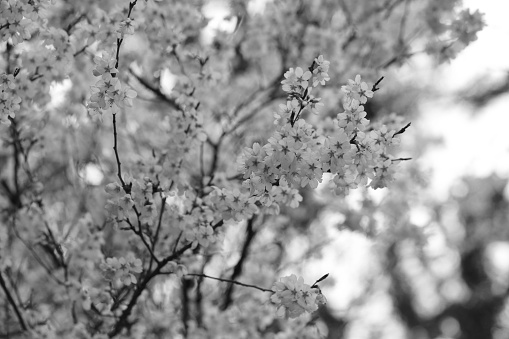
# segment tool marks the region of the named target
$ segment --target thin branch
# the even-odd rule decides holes
[[[113,147],[116,159],[117,165],[117,175],[121,183],[124,190],[126,190],[127,187],[122,177],[121,166],[121,164],[118,151],[117,134],[116,116],[116,112],[112,114],[113,118],[113,123],[114,141],[114,145]]]
[[[255,285],[247,284],[237,281],[228,279],[224,279],[210,276],[203,274],[199,274],[189,273],[188,276],[193,276],[206,278],[228,283],[257,289],[264,292],[274,292],[270,289],[268,289],[260,287]]]
[[[181,321],[183,326],[182,331],[183,337],[187,339],[188,331],[188,324],[190,317],[190,311],[189,306],[190,300],[189,295],[189,291],[188,291],[191,287],[191,281],[185,278],[182,278],[181,295],[181,304],[182,306],[180,311],[181,315]]]
[[[69,36],[71,31],[84,17],[85,19],[86,15],[87,14],[83,13],[77,17],[74,21],[70,22],[68,26],[65,29],[65,31]]]
[[[316,281],[315,282],[311,287],[312,288],[316,287],[318,283],[319,283],[324,280],[329,276],[329,273],[327,273]]]
[[[245,239],[239,260],[235,266],[232,274],[230,280],[234,281],[240,276],[242,272],[243,266],[248,256],[250,246],[255,236],[256,232],[254,228],[254,222],[255,218],[254,216],[247,221],[246,230],[246,234]],[[233,301],[232,296],[234,288],[234,284],[232,283],[227,287],[221,308],[222,310],[226,310],[230,305]]]
[[[215,143],[209,142],[213,149],[213,154],[211,166],[208,175],[211,179],[212,182],[216,170],[217,170],[220,148],[221,143],[224,137],[224,134],[222,134],[216,144]]]
[[[183,233],[183,231],[180,231],[178,236],[175,242],[172,253],[176,253],[177,248],[180,240]]]
[[[200,166],[200,172],[201,178],[200,185],[203,186],[203,178],[205,177],[204,160],[204,143],[203,141],[200,145],[200,152],[199,156]]]
[[[410,122],[398,131],[392,136],[394,138],[396,135],[401,134],[405,132],[407,128],[411,126],[411,122]]]
[[[178,104],[172,99],[167,96],[163,93],[162,93],[160,89],[152,85],[146,80],[140,76],[139,76],[131,69],[129,69],[129,71],[142,85],[153,93],[160,99],[166,103],[171,107],[177,110],[182,111],[182,109],[179,104]]]
[[[11,124],[11,129],[13,152],[13,159],[14,157],[13,170],[14,191],[12,194],[11,200],[13,204],[16,208],[21,208],[22,204],[21,199],[21,194],[22,194],[19,182],[19,173],[20,163],[19,158],[22,152],[21,147],[19,131],[17,127],[17,123],[15,119],[11,117],[9,117]]]
[[[409,1],[407,0],[405,0],[403,12],[403,14],[401,18],[399,31],[398,36],[398,42],[400,46],[403,46],[404,44],[404,38],[405,32],[404,34],[406,22],[408,13],[408,9]]]
[[[234,132],[235,130],[248,121],[255,117],[257,113],[261,112],[263,107],[268,104],[272,102],[274,100],[280,98],[284,98],[287,96],[276,96],[277,91],[273,91],[271,95],[267,98],[259,103],[259,104],[255,106],[246,114],[241,118],[227,131],[222,134],[230,134]]]
[[[378,79],[374,85],[372,87],[371,91],[375,92],[379,90],[380,88],[378,86],[384,78],[384,76],[382,76],[382,77]]]
[[[402,161],[408,161],[413,159],[411,158],[396,158],[398,159],[394,159],[390,160],[393,162]]]
[[[196,314],[195,319],[198,327],[203,327],[203,300],[202,285],[205,277],[198,277],[196,286],[195,291],[196,291],[195,298],[195,302]],[[200,270],[200,274],[204,274],[204,271],[207,265],[212,258],[212,256],[207,253],[204,253],[204,259]]]
[[[122,44],[124,39],[122,38],[117,38],[116,60],[115,68],[118,69],[119,63],[119,56],[120,48]],[[133,0],[135,1],[129,3],[129,8],[127,18],[129,19],[131,15],[132,11],[135,6],[137,2],[137,0]],[[117,75],[114,73],[111,75],[114,77]]]
[[[13,215],[12,229],[15,235],[27,249],[32,255],[37,262],[41,265],[47,273],[49,277],[53,279],[56,283],[60,285],[65,286],[65,282],[57,278],[54,274],[54,273],[42,259],[42,258],[34,249],[34,245],[28,243],[24,240],[16,229],[16,219]]]
[[[5,293],[9,303],[15,312],[19,322],[24,331],[27,331],[28,329],[27,325],[20,311],[13,298],[8,289],[1,273],[0,271],[0,285]]]
[[[137,235],[139,236],[143,243],[146,248],[150,254],[152,260],[158,263],[160,262],[158,258],[155,255],[152,249],[148,243],[145,239],[143,233],[141,229],[141,227],[138,231],[131,222],[129,218],[125,218],[127,219],[123,219],[129,224],[131,230]]]
[[[161,208],[155,234],[152,243],[152,251],[156,250],[155,249],[156,244],[158,240],[159,234],[161,228],[163,216],[165,210],[166,202],[167,197],[166,196],[162,198],[161,203]]]
[[[73,56],[74,58],[78,56],[82,53],[85,52],[86,48],[90,47],[89,46],[88,44],[84,46],[79,50],[73,54]]]
[[[146,275],[144,279],[140,282],[138,284],[133,294],[129,303],[122,313],[113,329],[108,333],[109,338],[113,337],[120,333],[122,329],[130,326],[128,319],[133,309],[142,293],[147,287],[151,280],[156,276],[160,274],[165,265],[169,263],[169,262],[178,258],[186,251],[192,246],[192,243],[188,243],[179,250],[162,260],[153,271]]]

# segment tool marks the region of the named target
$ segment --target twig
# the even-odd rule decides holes
[[[403,12],[400,23],[400,26],[398,36],[398,42],[400,46],[400,47],[404,45],[404,37],[405,26],[407,18],[409,1],[407,0],[405,0]]]
[[[152,243],[152,251],[156,250],[155,249],[156,244],[158,240],[160,230],[162,223],[163,215],[165,210],[166,202],[167,197],[163,197],[161,201],[161,208],[155,234]]]
[[[113,329],[108,333],[108,337],[111,338],[115,336],[121,332],[123,328],[130,326],[128,319],[133,309],[142,293],[147,287],[150,281],[156,276],[160,274],[165,265],[171,261],[176,259],[191,247],[193,243],[188,243],[179,250],[167,257],[158,264],[156,268],[145,277],[137,286],[133,294],[129,303],[122,313]]]
[[[411,126],[411,122],[410,122],[402,128],[393,135],[392,137],[393,139],[396,135],[401,134],[405,132],[407,128]]]
[[[113,123],[114,141],[114,145],[113,147],[116,159],[117,165],[117,175],[121,183],[124,190],[126,190],[127,187],[122,177],[121,166],[121,164],[118,152],[117,134],[116,117],[116,113],[112,113],[113,119]]]
[[[156,261],[154,262],[159,263],[160,262],[158,258],[155,255],[153,251],[148,243],[145,239],[143,233],[141,229],[141,227],[138,231],[131,222],[129,218],[125,218],[124,220],[129,224],[130,228],[135,234],[139,236],[142,241],[144,245],[148,251],[151,257],[151,261]]]
[[[118,69],[119,61],[119,56],[120,48],[122,44],[124,39],[122,38],[117,38],[117,42],[116,59],[115,68]],[[129,3],[129,8],[127,18],[129,19],[131,15],[132,11],[135,6],[137,2],[137,0],[133,0],[135,1]],[[115,77],[117,73],[113,73],[111,77]]]
[[[311,287],[312,288],[318,287],[317,286],[317,284],[322,281],[326,279],[329,275],[329,273],[327,273],[316,281],[315,282]]]
[[[183,231],[180,231],[180,232],[175,242],[172,253],[176,253],[177,248],[180,240],[183,233]]]
[[[381,82],[384,78],[384,76],[383,76],[378,80],[377,81],[374,85],[373,85],[371,90],[374,92],[378,91],[381,88],[377,87]]]
[[[160,99],[168,104],[168,105],[177,110],[182,111],[182,107],[178,104],[172,99],[167,96],[163,93],[162,93],[160,89],[152,85],[146,80],[140,76],[139,76],[131,69],[129,69],[129,72],[146,88],[152,92]]]
[[[247,222],[245,239],[239,260],[235,266],[232,274],[230,280],[234,281],[241,275],[244,263],[246,261],[249,251],[250,246],[255,236],[256,232],[254,228],[254,222],[255,218],[253,215]],[[232,302],[233,287],[233,283],[229,284],[225,292],[225,294],[221,308],[222,310],[226,310]]]
[[[84,46],[79,50],[73,54],[73,56],[74,58],[78,56],[82,53],[85,52],[86,48],[90,46],[88,44]]]
[[[181,315],[181,321],[183,326],[182,330],[184,338],[187,338],[188,332],[188,324],[190,317],[189,312],[190,314],[189,305],[190,300],[189,295],[189,291],[188,291],[191,287],[191,281],[186,279],[187,278],[182,278],[181,295],[181,303],[182,307],[180,311]]]
[[[65,31],[69,36],[72,29],[73,28],[84,18],[87,16],[83,13],[82,14],[78,16],[75,20],[69,23],[69,24],[65,29]]]
[[[19,322],[24,331],[25,331],[29,330],[24,319],[21,313],[12,296],[7,288],[5,281],[0,271],[0,285],[4,291],[4,293],[5,293],[9,303],[14,310],[18,319]]]
[[[413,159],[411,158],[396,158],[398,159],[394,159],[390,160],[393,162],[402,161],[408,161]]]
[[[247,284],[237,281],[228,279],[224,279],[210,276],[203,274],[201,274],[189,273],[188,276],[193,276],[202,277],[210,279],[217,280],[222,282],[226,282],[232,284],[234,284],[246,287],[254,288],[264,292],[274,292],[270,289],[268,289],[260,287],[255,285]]]
[[[20,148],[21,145],[19,132],[17,127],[17,123],[15,119],[11,117],[9,117],[11,124],[11,129],[13,152],[14,163],[13,164],[13,171],[14,191],[12,197],[12,202],[16,208],[22,208],[21,196],[22,194],[19,182],[19,175],[20,161],[19,157],[22,152]]]

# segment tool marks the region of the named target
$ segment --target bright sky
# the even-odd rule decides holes
[[[434,102],[427,102],[422,105],[422,118],[412,125],[444,139],[444,146],[428,151],[424,162],[433,170],[432,187],[438,198],[445,198],[449,188],[457,178],[465,174],[484,176],[495,171],[501,175],[509,176],[509,137],[507,137],[507,127],[509,123],[509,94],[499,98],[475,114],[470,107],[458,104],[446,104]],[[478,35],[479,39],[461,53],[451,64],[440,68],[434,76],[435,83],[447,92],[463,89],[466,84],[470,84],[479,76],[487,74],[494,78],[503,78],[509,70],[509,45],[507,41],[509,34],[509,21],[507,17],[509,10],[509,1],[501,0],[464,0],[465,6],[472,9],[478,9],[485,14],[486,28]]]
[[[412,121],[412,129],[417,129],[444,139],[443,146],[430,149],[421,160],[423,164],[432,170],[431,191],[436,199],[446,199],[449,190],[456,180],[466,174],[483,176],[495,172],[509,177],[509,134],[507,130],[509,123],[509,94],[496,100],[476,114],[472,115],[472,108],[455,102],[444,104],[444,99],[439,102],[429,101],[421,105],[421,116],[418,121]],[[429,77],[446,93],[451,93],[462,89],[480,75],[488,73],[493,77],[504,77],[509,70],[509,44],[506,43],[509,36],[509,21],[507,17],[509,10],[509,0],[464,0],[465,6],[474,10],[478,9],[485,14],[485,19],[488,26],[478,35],[479,39],[471,45],[449,64],[442,67]],[[366,270],[372,269],[369,263],[367,252],[370,245],[361,238],[349,233],[333,234],[335,230],[329,230],[333,233],[327,235],[336,238],[332,246],[324,250],[322,260],[308,263],[304,271],[309,276],[316,277],[323,273],[330,272],[337,284],[332,288],[324,288],[332,307],[337,310],[346,306],[359,291],[357,284]],[[500,245],[492,251],[496,266],[508,272],[507,256],[509,252],[509,247]],[[430,65],[425,63],[422,70],[412,72],[407,76],[420,76],[422,71],[424,76],[429,76]],[[381,308],[384,303],[387,311],[388,304],[381,299]]]

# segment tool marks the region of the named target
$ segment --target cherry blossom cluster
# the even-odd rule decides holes
[[[214,211],[206,206],[202,204],[194,192],[186,192],[183,196],[179,197],[180,196],[175,197],[176,200],[180,200],[181,208],[171,208],[173,225],[176,226],[177,230],[182,232],[183,236],[188,242],[192,243],[192,247],[195,248],[199,245],[205,248],[217,241],[219,236],[218,232],[215,232],[211,225],[214,220]]]
[[[258,213],[259,210],[256,204],[257,200],[256,198],[251,196],[248,192],[244,193],[237,189],[231,191],[224,188],[222,189],[215,187],[213,191],[210,194],[210,202],[214,210],[218,212],[223,220],[228,220],[232,219],[238,221],[247,219]]]
[[[196,7],[187,5],[180,2],[174,2],[171,7],[164,7],[160,6],[155,2],[148,2],[144,11],[143,17],[150,18],[152,20],[146,20],[143,24],[143,29],[146,34],[146,38],[150,41],[152,46],[156,49],[171,52],[177,46],[187,38],[198,38],[197,33],[206,25],[206,21],[202,13]]]
[[[123,39],[126,34],[129,35],[133,35],[136,27],[136,24],[133,18],[126,18],[120,22],[119,26],[117,30],[117,36],[119,39]]]
[[[366,118],[367,113],[361,103],[366,103],[368,98],[373,98],[373,92],[366,83],[361,81],[361,76],[357,75],[355,80],[349,80],[347,85],[342,87],[342,91],[346,94],[343,102],[344,112],[338,114],[335,120],[339,128],[337,136],[328,139],[322,153],[326,168],[330,167],[330,173],[337,173],[333,178],[336,193],[346,192],[350,189],[356,188],[360,185],[367,185],[370,179],[370,186],[376,189],[385,187],[393,180],[394,170],[393,162],[387,151],[390,146],[398,145],[400,140],[397,136],[397,129],[389,130],[386,125],[381,125],[378,129],[374,129]]]
[[[194,102],[194,100],[186,94],[181,94],[174,100],[178,105],[179,112],[176,114],[172,114],[167,117],[167,131],[171,138],[169,138],[166,148],[171,156],[170,166],[176,166],[182,162],[178,161],[174,159],[182,159],[189,155],[191,150],[206,140],[207,136],[203,128],[203,122],[202,115],[198,112],[197,107],[198,103]]]
[[[471,14],[470,9],[465,9],[460,12],[457,19],[451,24],[452,36],[460,41],[466,45],[476,40],[477,40],[477,33],[482,30],[485,25],[484,19],[484,15],[477,10]]]
[[[20,55],[18,66],[12,74],[0,74],[0,122],[8,123],[8,117],[14,118],[22,103],[30,104],[33,99],[37,99],[39,107],[43,107],[51,98],[49,92],[50,86],[53,81],[60,81],[67,77],[69,70],[73,63],[73,52],[72,47],[69,41],[69,36],[64,30],[51,27],[45,30],[41,30],[39,36],[43,41],[39,44],[33,45],[29,50]],[[24,8],[23,5],[14,5],[18,8]],[[21,4],[21,2],[16,2],[16,4]]]
[[[104,290],[101,294],[101,291],[91,286],[87,280],[86,282],[82,283],[79,290],[83,309],[87,310],[91,309],[92,305],[100,311],[106,310],[110,308],[113,302],[113,301]],[[98,301],[105,301],[105,303]]]
[[[0,37],[1,41],[10,41],[14,46],[21,42],[30,38],[31,37],[30,28],[30,24],[38,18],[42,6],[41,1],[32,1],[26,2],[11,0],[0,2],[0,24],[1,32]]]
[[[437,38],[429,42],[426,47],[427,52],[438,56],[440,62],[449,61],[457,56],[460,51],[461,51],[472,42],[477,40],[477,33],[485,27],[484,15],[477,10],[473,13],[468,9],[464,9],[460,11],[451,19],[450,13],[458,4],[460,0],[433,0],[429,4],[425,14],[429,26],[436,35],[437,33]]]
[[[128,286],[137,283],[137,280],[135,274],[142,272],[142,261],[134,256],[131,252],[125,257],[121,257],[119,258],[115,257],[107,258],[106,261],[101,264],[101,268],[105,273],[107,279]]]
[[[349,79],[348,84],[342,87],[342,91],[346,94],[343,105],[347,109],[357,108],[360,104],[364,104],[367,102],[368,98],[372,98],[374,93],[369,87],[366,82],[362,82],[361,75],[356,75],[355,80]]]
[[[120,222],[128,220],[130,215],[133,211],[133,206],[144,206],[138,213],[141,221],[147,224],[151,224],[156,214],[155,205],[153,198],[153,185],[149,180],[141,181],[132,179],[129,183],[129,186],[124,188],[120,184],[116,182],[106,185],[105,189],[108,194],[110,194],[111,199],[108,200],[106,206],[112,217],[114,222]]]
[[[311,313],[317,310],[319,305],[325,304],[325,299],[318,288],[313,288],[309,285],[304,283],[304,279],[293,274],[292,275],[280,278],[280,282],[275,282],[272,288],[274,293],[271,297],[271,301],[277,305],[277,315],[281,317],[297,318],[298,317],[306,312]]]
[[[92,73],[97,77],[101,78],[95,85],[91,87],[92,93],[88,107],[92,115],[101,114],[104,110],[113,109],[114,111],[119,108],[130,107],[132,106],[132,99],[136,97],[138,93],[127,86],[122,87],[122,86],[117,76],[118,71],[116,68],[116,59],[107,52],[103,52],[101,56],[97,56],[93,59],[96,66]]]
[[[5,74],[0,74],[0,123],[9,123],[8,117],[14,118],[16,112],[20,110],[21,98],[16,94],[15,90],[17,86],[16,85],[15,79],[13,74],[7,74],[3,73]]]
[[[345,94],[343,102],[344,112],[338,114],[334,122],[334,126],[331,136],[319,133],[301,117],[303,110],[315,112],[320,100],[311,95],[311,89],[329,79],[327,72],[329,63],[321,56],[316,58],[307,72],[300,68],[292,69],[285,73],[285,78],[282,82],[283,88],[288,94],[287,103],[279,106],[279,111],[275,115],[276,130],[266,144],[261,146],[257,143],[245,150],[241,166],[245,179],[243,186],[250,189],[251,195],[256,196],[263,205],[269,206],[281,203],[296,207],[301,199],[297,188],[308,186],[315,189],[322,180],[324,172],[333,174],[331,183],[336,194],[346,194],[349,190],[369,183],[372,188],[385,187],[393,178],[394,169],[391,158],[387,153],[388,147],[398,144],[397,130],[388,130],[386,126],[376,130],[370,127],[362,103],[373,97],[373,91],[358,75],[341,89]]]

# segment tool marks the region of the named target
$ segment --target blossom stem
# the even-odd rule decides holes
[[[245,240],[242,249],[241,255],[238,261],[233,270],[230,280],[233,281],[242,274],[243,266],[247,258],[249,253],[250,247],[256,234],[256,230],[254,227],[255,215],[247,221],[246,230]],[[226,290],[222,306],[222,310],[226,310],[233,301],[232,297],[233,291],[233,284],[229,284]]]
[[[120,48],[124,39],[122,38],[117,38],[116,60],[115,68],[118,69],[119,61],[119,56]],[[137,0],[134,1],[129,3],[129,8],[127,18],[130,19],[131,13],[137,2]],[[114,73],[113,72],[112,77],[114,77],[117,75]]]
[[[396,135],[404,133],[409,126],[410,128],[411,122],[410,122],[398,131],[395,133],[394,134],[392,137],[394,138]]]
[[[379,90],[380,88],[378,86],[384,78],[384,76],[382,76],[382,77],[378,79],[374,85],[372,87],[371,91],[374,92]]]
[[[264,292],[269,292],[273,293],[274,292],[270,289],[263,288],[255,285],[247,284],[233,280],[228,279],[224,279],[210,276],[203,274],[189,273],[186,275],[191,276],[203,277],[206,278],[216,280],[223,282],[226,282],[246,287],[254,288]]]
[[[15,312],[19,322],[21,326],[24,331],[27,331],[28,329],[27,325],[19,309],[14,300],[14,299],[7,288],[5,281],[0,272],[0,285],[2,288],[7,297],[8,301],[11,305]]]
[[[117,175],[121,183],[124,190],[126,189],[126,185],[125,182],[122,177],[121,166],[121,164],[118,152],[117,132],[116,119],[116,113],[112,113],[113,119],[114,145],[113,147],[116,159],[117,165]]]

